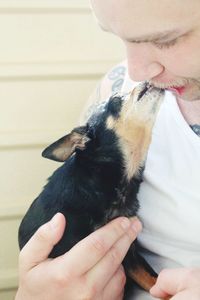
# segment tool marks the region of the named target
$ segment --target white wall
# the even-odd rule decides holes
[[[110,67],[122,60],[124,55],[121,43],[114,37],[101,31],[98,27],[89,8],[89,0],[0,0],[0,151],[0,238],[1,242],[0,251],[0,300],[12,300],[17,286],[17,259],[18,255],[17,234],[19,223],[28,206],[39,193],[46,179],[59,164],[41,158],[41,151],[45,146],[66,133],[75,126],[81,111],[90,94],[93,90],[97,82]]]

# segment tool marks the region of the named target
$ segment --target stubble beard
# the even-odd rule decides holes
[[[186,90],[184,92],[181,96],[181,99],[188,101],[193,101],[200,100],[200,78],[196,78],[198,79],[179,79],[172,83],[157,83],[152,80],[149,81],[149,85],[150,84],[158,88],[166,89],[175,87],[179,87],[186,86]]]

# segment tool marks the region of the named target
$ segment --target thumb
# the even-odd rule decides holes
[[[46,260],[53,248],[59,241],[63,235],[66,223],[65,218],[61,213],[57,213],[51,220],[43,225],[39,228],[28,242],[21,251],[19,259],[19,266],[22,271],[28,271],[40,263]]]
[[[165,269],[161,271],[159,275],[156,283],[150,290],[151,295],[155,297],[162,298],[164,298],[170,295],[175,295],[179,292],[187,288],[186,273],[187,275],[188,271],[186,268],[178,268],[174,269]]]

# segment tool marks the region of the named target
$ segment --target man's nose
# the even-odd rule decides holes
[[[128,70],[130,78],[134,81],[141,81],[150,80],[158,76],[163,73],[165,68],[164,67],[157,56],[153,48],[153,46],[146,43],[143,43],[139,44],[132,44],[129,46],[127,46],[127,56]]]

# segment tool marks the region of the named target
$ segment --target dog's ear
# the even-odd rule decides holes
[[[42,152],[42,156],[49,159],[61,162],[63,162],[69,158],[75,151],[77,149],[84,150],[86,147],[86,143],[90,141],[90,139],[87,135],[87,128],[86,126],[82,126],[74,129],[73,129],[71,133],[61,138],[49,146]]]

